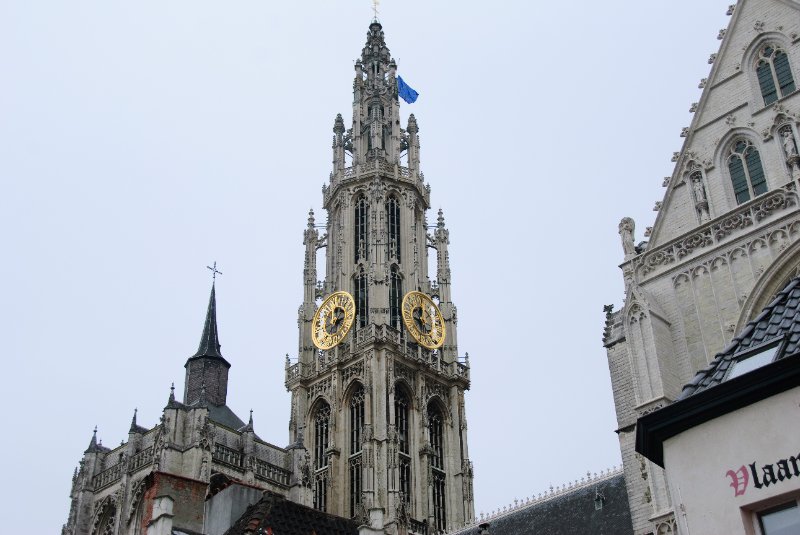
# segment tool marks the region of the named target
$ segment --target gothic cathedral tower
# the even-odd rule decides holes
[[[371,524],[418,532],[427,524],[432,531],[457,528],[474,518],[472,485],[473,471],[468,455],[464,395],[470,384],[468,361],[457,358],[457,313],[451,297],[448,251],[449,235],[440,210],[437,223],[429,234],[425,215],[430,207],[430,188],[420,170],[418,127],[413,113],[405,129],[401,128],[396,73],[397,67],[386,46],[381,24],[373,20],[355,73],[352,127],[346,128],[341,114],[336,117],[333,129],[333,170],[323,190],[323,206],[328,216],[324,235],[320,235],[311,211],[305,233],[304,297],[299,310],[299,353],[297,363],[287,362],[286,388],[292,393],[290,435],[295,445],[308,447],[306,459],[299,462],[301,476],[289,492],[292,499],[341,516],[369,519]],[[435,347],[413,330],[404,316],[404,295],[428,300],[440,321],[444,339]],[[314,320],[320,301],[336,292],[353,305],[346,319],[343,308],[327,318],[328,333],[337,329],[337,320],[353,325],[329,346],[317,344],[312,333],[323,324]],[[325,281],[317,282],[317,250],[325,248]],[[436,251],[435,280],[428,273],[428,251]]]

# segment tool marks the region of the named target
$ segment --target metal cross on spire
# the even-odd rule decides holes
[[[378,6],[380,2],[380,0],[372,0],[373,7],[372,7],[374,15],[373,19],[377,22],[378,20],[378,14],[379,14],[378,10]]]
[[[212,266],[206,266],[207,268],[208,269],[212,271],[212,282],[216,283],[215,282],[215,279],[217,274],[223,274],[221,271],[217,270],[217,265],[216,260],[213,264],[213,268]]]

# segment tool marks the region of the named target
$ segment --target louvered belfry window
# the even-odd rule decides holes
[[[429,436],[432,453],[430,457],[433,492],[433,508],[435,528],[441,531],[446,531],[446,478],[444,468],[444,451],[443,447],[444,435],[444,425],[443,416],[440,410],[435,404],[431,403],[428,407]]]
[[[391,196],[386,203],[386,211],[388,227],[388,259],[395,258],[398,262],[401,260],[400,249],[401,242],[400,219],[400,204],[396,197]]]
[[[409,397],[401,386],[395,389],[395,427],[398,439],[398,445],[399,489],[403,499],[406,503],[410,503],[411,487],[411,461],[409,441],[409,412],[410,402]]]
[[[313,504],[314,508],[326,512],[327,500],[328,466],[328,458],[327,453],[329,442],[330,419],[331,413],[330,407],[326,402],[321,402],[315,412],[314,421],[314,487]]]
[[[368,295],[367,276],[363,269],[360,269],[354,281],[355,289],[357,325],[358,328],[363,328],[367,326],[368,320],[368,308],[369,304]]]
[[[369,250],[367,238],[368,236],[368,217],[369,207],[366,198],[362,195],[356,199],[354,217],[355,215],[354,238],[354,262],[365,261],[369,258]]]
[[[796,87],[791,70],[787,54],[783,50],[767,43],[760,51],[756,69],[759,85],[765,105],[769,105],[775,101],[795,91]]]
[[[362,491],[362,436],[364,423],[365,409],[365,395],[363,386],[359,385],[353,392],[350,401],[350,416],[349,420],[350,428],[350,445],[349,468],[350,498],[350,517],[356,517],[359,512],[358,510],[361,503]]]
[[[390,325],[399,330],[401,327],[401,315],[402,287],[402,283],[398,267],[394,264],[390,271],[389,305],[390,319]]]
[[[750,140],[743,138],[739,138],[732,143],[728,160],[728,167],[737,204],[745,202],[756,196],[766,192],[767,186],[765,175],[759,153]]]

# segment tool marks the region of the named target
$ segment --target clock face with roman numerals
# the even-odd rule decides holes
[[[432,349],[440,348],[443,344],[445,339],[445,324],[440,310],[430,297],[422,292],[413,291],[406,294],[402,303],[402,315],[404,323],[409,332],[416,341],[425,348]]]
[[[315,313],[312,322],[312,341],[317,348],[323,350],[331,349],[341,342],[348,333],[354,323],[355,313],[355,303],[353,298],[348,292],[338,291],[327,296]]]

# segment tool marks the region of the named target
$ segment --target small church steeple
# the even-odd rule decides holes
[[[223,358],[219,341],[216,314],[215,282],[213,282],[204,326],[197,352],[188,359],[185,366],[186,370],[186,380],[184,392],[184,404],[191,405],[203,401],[217,406],[226,404],[229,363]]]
[[[212,283],[212,287],[210,297],[206,318],[198,350],[191,358],[204,357],[212,357],[223,358],[220,351],[221,347],[219,342],[216,315],[215,283]]]

